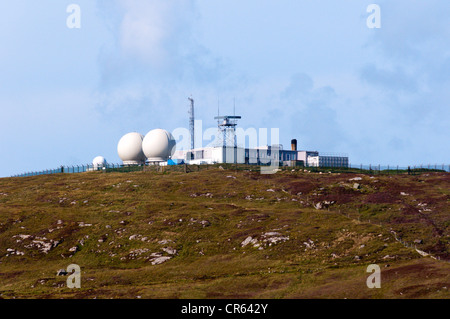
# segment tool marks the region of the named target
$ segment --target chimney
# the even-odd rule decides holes
[[[297,151],[297,141],[296,139],[292,139],[291,142],[291,147],[292,151]]]

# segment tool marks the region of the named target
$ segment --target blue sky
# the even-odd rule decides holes
[[[245,128],[280,128],[280,142],[288,148],[291,138],[297,138],[301,149],[348,153],[351,163],[391,165],[449,164],[450,104],[450,4],[446,1],[425,1],[403,0],[393,1],[223,0],[71,0],[19,0],[0,2],[0,176],[90,162],[97,155],[104,155],[109,162],[120,162],[115,148],[121,136],[134,130],[144,134],[155,128],[174,129],[188,126],[188,97],[192,94],[196,102],[196,114],[206,128],[213,126],[219,99],[222,113],[232,113],[235,98],[237,111],[243,118],[239,125]],[[81,9],[81,29],[69,29],[66,24],[68,4],[77,3]],[[381,7],[381,29],[369,29],[365,23],[369,15],[365,10],[373,2]]]

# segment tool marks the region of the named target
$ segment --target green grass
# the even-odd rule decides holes
[[[7,298],[191,298],[449,298],[449,293],[443,287],[450,287],[449,246],[449,173],[429,172],[419,175],[369,175],[350,173],[330,173],[322,174],[289,168],[274,175],[261,175],[255,167],[240,169],[218,165],[197,171],[192,166],[188,175],[180,168],[149,169],[130,172],[110,171],[0,179],[0,298]],[[82,272],[82,288],[71,290],[65,286],[66,277],[57,277],[55,272],[73,263],[80,265]],[[381,289],[371,290],[366,287],[366,266],[373,263],[379,264],[387,275]],[[416,238],[422,241],[416,248],[426,251],[439,260],[421,257],[414,249],[396,241],[391,231],[395,231],[404,243],[413,245]],[[44,254],[32,240],[59,244]],[[152,265],[154,254],[173,257],[162,264]],[[354,189],[351,177],[361,176],[361,189]],[[242,247],[243,241],[249,237],[258,241]],[[319,202],[332,203],[318,210],[313,206]],[[278,241],[270,245],[267,239],[279,237]],[[170,254],[168,249],[177,250],[175,255]]]

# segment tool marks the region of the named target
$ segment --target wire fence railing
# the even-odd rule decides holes
[[[450,164],[425,164],[427,165],[422,164],[418,165],[403,166],[397,165],[382,165],[378,164],[378,165],[349,164],[349,167],[367,171],[380,171],[378,172],[385,171],[423,171],[427,170],[432,171],[441,171],[450,172]]]
[[[21,174],[10,176],[13,177],[26,177],[42,175],[58,174],[62,174],[66,173],[69,174],[89,172],[99,171],[103,171],[119,169],[123,170],[128,168],[130,171],[135,170],[139,167],[127,166],[121,164],[107,163],[109,164],[99,165],[89,164],[79,165],[65,166],[61,166],[55,169],[48,169],[40,171],[34,171],[26,172]]]
[[[418,165],[403,166],[395,165],[374,165],[368,164],[370,165],[356,164],[349,164],[349,167],[354,168],[358,168],[362,170],[375,170],[379,171],[392,170],[409,170],[407,169],[414,170],[436,170],[450,172],[450,165],[448,164],[430,164],[422,165],[424,164]]]
[[[99,171],[108,172],[124,172],[147,171],[169,171],[188,172],[206,170],[213,168],[218,168],[238,170],[255,170],[260,166],[248,164],[213,164],[191,165],[181,164],[183,165],[163,166],[151,165],[129,166],[121,164],[110,163],[103,165],[96,165],[90,164],[67,166],[61,166],[55,169],[48,169],[40,171],[32,171],[12,176],[13,177],[26,177],[42,175],[59,174],[70,174]],[[436,171],[443,172],[450,172],[450,164],[438,164],[416,165],[407,166],[393,165],[378,165],[350,164],[345,167],[328,167],[306,166],[302,163],[297,165],[279,166],[279,170],[297,170],[301,169],[313,172],[343,172],[354,173],[377,174],[417,174]]]

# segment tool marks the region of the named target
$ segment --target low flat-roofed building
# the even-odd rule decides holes
[[[195,165],[208,164],[231,163],[261,165],[269,165],[275,162],[280,166],[293,166],[330,167],[348,167],[348,157],[340,156],[322,156],[316,151],[283,150],[281,145],[265,146],[254,148],[226,147],[209,147],[201,148],[185,151],[176,151],[172,157],[174,159],[178,159],[182,160],[187,164]]]

